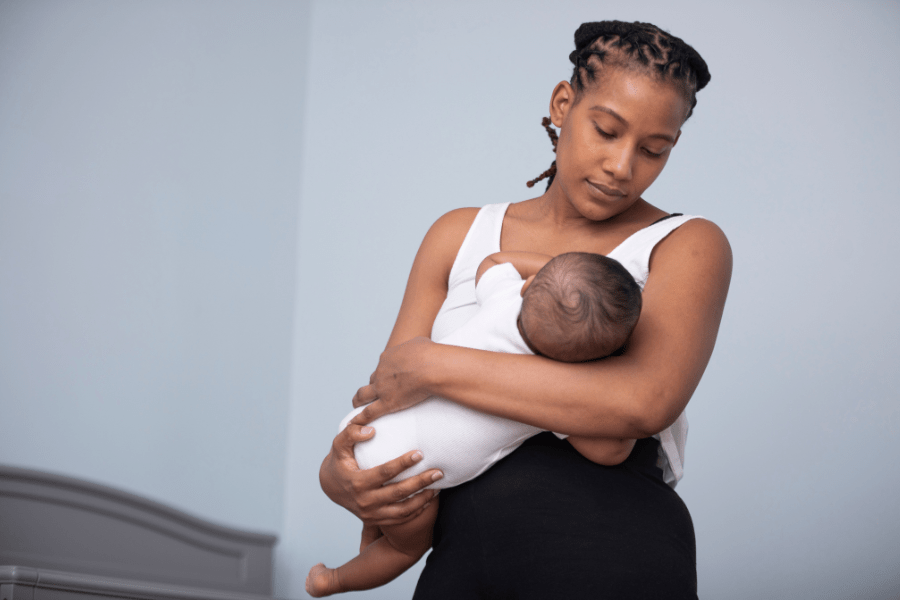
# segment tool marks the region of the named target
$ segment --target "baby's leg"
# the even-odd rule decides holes
[[[383,536],[372,543],[356,557],[342,566],[334,569],[328,568],[320,563],[311,569],[306,580],[306,590],[312,597],[320,597],[343,592],[365,590],[383,585],[393,580],[417,562],[431,546],[433,526],[437,515],[438,498],[435,498],[420,515],[407,523],[382,527]]]

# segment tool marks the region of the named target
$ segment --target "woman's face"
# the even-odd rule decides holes
[[[551,101],[551,120],[560,130],[557,148],[557,173],[553,183],[580,215],[598,221],[620,214],[633,205],[660,174],[680,134],[680,129],[689,107],[687,102],[673,85],[653,80],[645,75],[621,69],[608,69],[602,77],[584,90],[576,102],[574,90],[567,82],[560,83],[554,91]]]

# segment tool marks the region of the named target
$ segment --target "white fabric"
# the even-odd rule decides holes
[[[477,214],[459,250],[449,275],[447,296],[434,322],[430,339],[437,341],[443,339],[470,319],[477,309],[474,283],[477,269],[486,256],[500,251],[500,235],[507,204],[486,205]]]
[[[448,337],[468,323],[480,312],[474,282],[477,268],[486,256],[500,251],[500,238],[504,216],[510,203],[483,206],[476,216],[459,250],[449,276],[447,296],[433,324],[431,339],[436,341],[462,346],[467,344],[451,341]],[[679,216],[669,218],[640,230],[625,240],[608,255],[622,263],[643,290],[649,274],[649,261],[653,248],[672,231],[695,216]],[[423,445],[417,445],[415,441],[419,433],[405,425],[401,416],[415,408],[383,417],[375,422],[376,436],[386,449],[379,453],[380,458],[367,466],[375,466],[413,449],[422,449],[425,457],[422,462],[402,474],[399,479],[424,471],[431,464],[443,469],[434,459],[436,450],[429,453],[422,448],[428,435],[422,435]],[[658,465],[663,470],[664,480],[673,488],[682,477],[687,432],[688,428],[686,416],[683,412],[674,424],[654,437],[660,440]],[[444,405],[449,405],[467,414],[481,415],[508,425],[510,421],[479,413],[445,400],[439,400]],[[514,444],[513,449],[526,439],[541,430],[525,425],[515,424],[531,431]],[[462,482],[450,483],[445,470],[445,477],[433,487],[450,487]],[[520,336],[513,320],[515,338],[519,339],[524,353],[530,353]],[[368,442],[357,445],[357,460],[368,451],[364,447]],[[464,455],[469,447],[468,441],[454,449]],[[443,429],[439,419],[427,434]],[[356,414],[357,410],[342,421],[341,428]],[[485,465],[473,477],[487,469],[491,465]],[[429,398],[422,405],[438,400]],[[496,461],[509,453],[511,449],[499,456]],[[479,282],[479,289],[487,274]],[[511,313],[518,316],[519,309]]]
[[[375,438],[355,445],[355,458],[362,469],[376,466],[414,449],[422,450],[424,459],[406,472],[396,479],[406,478],[432,468],[441,468],[445,477],[428,487],[443,488],[452,487],[473,479],[518,447],[523,441],[541,431],[537,428],[470,409],[445,399],[433,397],[411,408],[376,419],[371,425],[376,429]],[[504,263],[488,269],[482,276],[473,295],[477,298],[478,308],[468,321],[437,342],[498,352],[532,354],[519,333],[516,323],[522,305],[521,291],[524,281],[512,264]],[[341,430],[362,408],[350,413],[341,423]]]

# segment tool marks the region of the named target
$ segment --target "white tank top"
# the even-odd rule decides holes
[[[431,339],[438,342],[468,321],[478,309],[475,293],[475,276],[477,268],[485,257],[500,250],[500,239],[503,221],[509,203],[486,205],[477,214],[459,250],[449,275],[447,296],[433,324]],[[684,215],[670,217],[644,228],[633,234],[607,255],[617,259],[632,275],[642,290],[649,276],[649,261],[653,248],[672,231],[689,220],[701,217]],[[686,417],[683,412],[672,425],[653,437],[660,441],[658,466],[662,469],[666,483],[674,487],[682,477],[685,448],[688,426]]]

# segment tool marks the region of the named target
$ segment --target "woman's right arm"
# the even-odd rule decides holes
[[[413,451],[377,467],[366,470],[360,470],[354,457],[353,447],[356,443],[369,439],[375,433],[372,428],[351,423],[334,438],[333,444],[320,469],[320,482],[323,490],[332,501],[346,508],[368,524],[387,525],[401,523],[417,516],[436,493],[432,490],[415,494],[434,481],[433,477],[440,471],[431,470],[393,484],[383,485],[418,461],[417,452]],[[429,337],[433,323],[446,297],[449,275],[458,251],[477,212],[478,208],[464,208],[449,212],[436,221],[425,236],[414,261],[398,316],[387,345],[388,349],[417,337]]]

